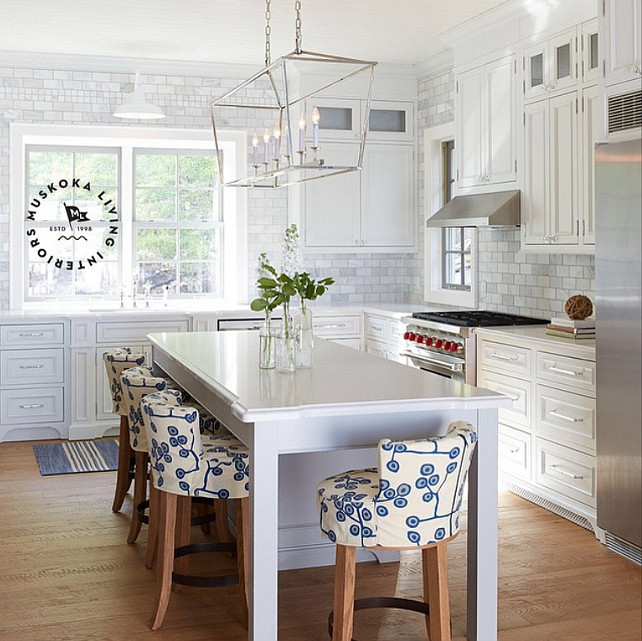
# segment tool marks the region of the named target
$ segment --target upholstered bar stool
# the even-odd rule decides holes
[[[352,641],[354,611],[387,606],[424,613],[430,641],[451,641],[447,567],[447,545],[458,533],[460,525],[459,517],[465,481],[476,442],[476,433],[469,423],[458,421],[450,424],[446,435],[422,440],[396,441],[385,439],[379,442],[379,468],[349,471],[324,480],[318,485],[318,503],[320,511],[320,525],[323,535],[337,544],[334,593],[334,608],[329,619],[329,629],[333,641]],[[424,602],[390,597],[379,597],[354,600],[356,548],[422,549]]]
[[[230,434],[216,435],[199,431],[199,411],[192,406],[181,406],[165,401],[159,394],[150,394],[142,399],[141,405],[148,442],[153,485],[159,496],[160,518],[157,598],[151,626],[155,630],[161,626],[168,606],[172,583],[203,587],[211,587],[239,583],[243,612],[247,617],[247,533],[245,524],[248,512],[249,474],[249,459],[247,447]],[[191,498],[204,496],[227,500],[237,499],[236,522],[237,529],[236,544],[224,542],[189,544],[189,519]],[[220,577],[207,577],[185,574],[187,556],[193,553],[235,551],[237,555],[237,574]]]
[[[115,493],[112,508],[113,513],[120,511],[134,474],[135,460],[129,442],[128,408],[123,398],[120,376],[125,369],[143,366],[145,359],[144,353],[134,352],[131,348],[123,347],[104,353],[103,359],[109,384],[112,401],[112,412],[120,416],[118,464]]]

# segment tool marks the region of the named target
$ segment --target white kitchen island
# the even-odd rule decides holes
[[[451,420],[467,420],[477,427],[479,439],[469,478],[468,515],[468,639],[472,641],[496,641],[497,629],[497,408],[511,403],[507,397],[350,349],[321,339],[315,340],[313,369],[286,373],[258,369],[258,332],[195,332],[151,334],[154,366],[162,369],[214,414],[250,448],[250,602],[249,641],[278,641],[277,577],[278,565],[279,456],[304,452],[324,452],[375,446],[380,438],[416,438],[442,434]],[[311,494],[309,500],[313,505],[316,497]]]

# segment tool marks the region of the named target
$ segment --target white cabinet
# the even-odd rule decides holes
[[[405,144],[368,143],[365,150],[363,170],[335,176],[330,180],[317,180],[306,183],[303,187],[302,237],[305,247],[310,249],[382,251],[413,248],[415,220],[414,199],[414,146]],[[351,163],[358,147],[357,143],[330,143],[323,144],[323,153],[334,163],[340,164]]]
[[[553,339],[537,329],[528,338],[508,330],[478,330],[478,385],[497,391],[512,399],[512,407],[499,409],[499,469],[508,489],[587,527],[596,528],[595,419],[595,348],[564,339]]]
[[[575,28],[566,31],[549,39],[537,42],[524,49],[522,66],[524,74],[523,87],[524,101],[541,99],[544,95],[549,95],[574,88],[578,79],[578,65],[577,61],[578,49],[577,33]]]
[[[457,186],[461,189],[511,182],[515,181],[517,172],[516,139],[514,122],[515,78],[515,56],[508,56],[499,60],[459,74],[456,81],[456,108],[457,130],[456,144],[457,170]]]
[[[524,108],[524,152],[525,156],[524,187],[522,195],[522,237],[524,245],[577,245],[579,241],[579,221],[578,214],[579,184],[578,99],[576,91],[528,104]]]
[[[641,51],[642,29],[642,0],[603,0],[602,4],[604,68],[604,85],[609,86],[632,80],[639,80],[642,73],[642,56]]]
[[[326,311],[319,313],[315,311],[313,314],[313,327],[314,335],[358,350],[361,350],[361,313],[349,313],[337,314]]]
[[[599,82],[601,73],[600,64],[598,24],[597,19],[583,23],[580,28],[581,32],[581,78],[584,83],[588,83]]]
[[[407,365],[407,358],[400,355],[403,349],[403,334],[406,326],[397,318],[388,317],[366,312],[364,321],[365,351],[387,359]]]

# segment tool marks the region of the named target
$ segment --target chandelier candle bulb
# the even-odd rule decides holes
[[[306,123],[305,114],[302,113],[300,117],[299,124],[299,152],[303,152],[305,149],[305,137]]]
[[[319,144],[319,132],[320,114],[318,108],[314,107],[312,112],[313,132],[313,148],[318,148]]]
[[[270,134],[268,130],[269,129],[266,129],[263,137],[264,145],[264,163],[267,164],[269,163],[269,150]]]
[[[253,166],[258,166],[258,148],[259,140],[257,135],[256,132],[253,136],[252,140],[253,152]]]
[[[275,126],[273,130],[274,146],[274,160],[278,161],[280,157],[280,145],[281,131],[279,127]]]

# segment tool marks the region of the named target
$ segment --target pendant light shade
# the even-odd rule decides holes
[[[137,72],[135,78],[134,91],[128,95],[126,100],[114,110],[113,116],[125,119],[125,118],[146,120],[161,119],[165,117],[165,115],[160,107],[146,102],[143,92],[139,85],[139,72]]]

